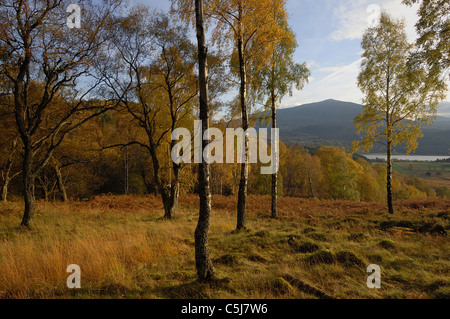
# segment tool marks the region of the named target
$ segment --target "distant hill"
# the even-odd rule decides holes
[[[294,144],[299,143],[305,146],[312,146],[329,145],[350,148],[353,141],[358,139],[354,125],[354,118],[362,112],[362,106],[358,104],[333,100],[328,100],[320,102],[308,104],[288,109],[280,109],[278,112],[278,125],[280,129],[280,139],[287,144]],[[415,153],[418,155],[450,155],[450,118],[439,116],[434,123],[430,126],[423,128],[424,138],[419,140],[419,146]],[[376,145],[371,152],[383,152],[381,145]],[[395,153],[401,154],[405,153],[405,147],[399,147]],[[450,103],[444,104],[439,107],[445,110],[448,106],[450,109]]]

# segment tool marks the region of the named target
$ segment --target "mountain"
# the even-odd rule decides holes
[[[358,104],[333,100],[328,100],[320,102],[308,104],[288,109],[280,109],[278,112],[278,126],[280,129],[280,137],[283,142],[287,144],[294,144],[298,143],[305,146],[312,146],[329,145],[350,148],[353,141],[358,139],[354,125],[354,118],[362,112],[362,106]],[[433,124],[427,127],[423,127],[424,137],[419,140],[419,146],[415,153],[417,155],[450,155],[450,118],[439,116]],[[370,152],[383,152],[384,150],[381,145],[374,145],[374,149]],[[396,151],[399,154],[405,154],[405,147],[399,146]]]

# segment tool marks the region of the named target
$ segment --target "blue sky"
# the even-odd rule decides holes
[[[381,8],[397,18],[404,18],[406,22],[406,30],[410,41],[414,41],[416,37],[414,26],[417,20],[417,6],[409,7],[403,5],[401,0],[287,0],[287,8],[291,26],[296,34],[299,45],[295,57],[298,63],[307,62],[312,74],[310,81],[301,92],[294,92],[293,97],[286,97],[282,102],[281,108],[297,106],[302,104],[331,99],[361,103],[362,95],[356,84],[357,78],[360,68],[362,50],[360,45],[362,34],[373,19],[374,9]],[[170,0],[134,0],[167,11],[170,6]],[[450,91],[447,99],[450,100]]]

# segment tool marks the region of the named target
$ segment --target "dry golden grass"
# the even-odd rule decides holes
[[[34,230],[26,231],[19,228],[22,206],[20,202],[0,204],[0,298],[257,298],[316,298],[310,291],[291,286],[281,278],[288,274],[335,297],[342,298],[420,298],[449,297],[450,244],[445,231],[449,229],[450,200],[416,200],[396,203],[397,215],[387,216],[384,203],[360,203],[340,201],[321,201],[292,198],[279,198],[280,220],[269,219],[270,197],[248,196],[249,230],[234,234],[236,198],[213,196],[213,214],[210,235],[211,254],[219,277],[231,279],[211,286],[195,282],[193,235],[197,219],[198,198],[194,195],[181,197],[179,213],[174,221],[162,220],[163,211],[160,199],[150,196],[100,196],[88,202],[56,203],[39,203]],[[372,290],[366,287],[366,267],[374,262],[382,267],[382,290]],[[68,264],[79,264],[82,271],[82,290],[70,290],[66,286]],[[328,252],[329,262],[316,252],[303,250],[315,246]],[[355,256],[356,264],[347,264],[341,258],[348,255]]]

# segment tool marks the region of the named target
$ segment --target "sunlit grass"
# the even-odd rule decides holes
[[[194,262],[194,234],[197,218],[198,197],[192,195],[181,198],[178,215],[171,221],[161,219],[163,210],[159,199],[154,197],[112,196],[100,196],[89,202],[57,203],[39,203],[34,228],[30,231],[19,229],[22,203],[0,204],[0,298],[262,298],[317,298],[309,292],[289,285],[282,277],[287,274],[334,297],[341,298],[428,298],[448,296],[450,261],[450,243],[444,231],[449,229],[450,201],[438,200],[398,202],[397,213],[394,217],[386,215],[384,204],[308,200],[282,197],[279,202],[280,220],[269,219],[270,197],[250,196],[248,201],[249,213],[248,230],[234,234],[236,199],[218,196],[213,197],[213,213],[210,234],[210,251],[219,278],[229,278],[211,286],[197,283]],[[82,271],[82,290],[70,290],[66,286],[68,264],[79,264]],[[382,290],[372,290],[366,286],[368,264],[379,264],[382,270]],[[320,250],[329,251],[329,262],[313,256]],[[342,256],[355,257],[354,264],[343,261]],[[409,222],[415,230],[395,226]]]

